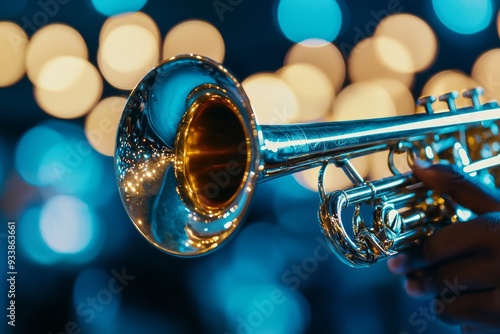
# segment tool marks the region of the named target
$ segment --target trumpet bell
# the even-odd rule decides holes
[[[120,194],[127,212],[136,227],[149,242],[161,250],[174,255],[193,256],[209,252],[223,243],[239,225],[247,213],[259,176],[261,161],[258,147],[262,135],[253,113],[248,99],[240,84],[229,71],[219,64],[203,56],[181,55],[167,60],[149,72],[138,84],[130,95],[118,127],[115,157],[115,171]]]

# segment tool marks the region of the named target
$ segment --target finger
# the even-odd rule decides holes
[[[461,257],[469,256],[479,252],[485,252],[486,250],[498,247],[498,241],[500,237],[500,213],[496,212],[480,216],[468,222],[453,224],[445,227],[429,237],[423,240],[421,244],[407,250],[407,251],[388,261],[389,268],[393,273],[406,275],[410,272]]]
[[[392,273],[396,274],[401,275],[406,273],[406,268],[407,264],[405,263],[408,261],[408,257],[405,253],[401,253],[396,256],[392,257],[387,260],[387,264],[388,268]]]
[[[449,196],[458,203],[468,208],[477,214],[481,214],[496,211],[500,211],[500,190],[492,188],[465,173],[461,172],[456,166],[440,164],[436,165],[430,165],[424,162],[419,162],[414,164],[413,174],[430,188],[437,190]]]
[[[424,272],[424,275],[411,277],[406,284],[406,289],[409,294],[413,296],[445,296],[450,292],[455,293],[469,291],[481,291],[493,289],[500,283],[500,270],[497,266],[494,259],[489,259],[482,255],[472,256],[432,268]]]
[[[480,222],[470,221],[471,222],[458,223],[447,226],[436,233],[425,239],[418,245],[410,248],[404,253],[389,261],[389,268],[393,273],[407,275],[408,273],[459,257],[471,255],[481,250],[485,247],[483,238],[491,238],[491,237]]]
[[[436,315],[442,320],[448,323],[455,324],[468,324],[475,325],[479,324],[487,326],[497,327],[500,326],[500,317],[497,315],[500,314],[500,289],[462,294],[454,297],[450,296],[446,299],[437,298],[433,301]]]

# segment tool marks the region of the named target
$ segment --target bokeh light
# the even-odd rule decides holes
[[[210,315],[211,312],[221,315],[223,311],[224,296],[224,292],[227,291],[227,287],[232,287],[240,282],[235,280],[238,276],[236,271],[232,270],[228,264],[232,262],[231,258],[222,254],[215,254],[215,256],[203,262],[199,265],[191,268],[189,278],[189,282],[194,292],[193,296],[196,298],[198,304],[204,309],[212,311],[206,313],[204,319],[207,325],[214,325],[214,320],[218,326],[220,321],[213,319]],[[213,273],[204,279],[203,274],[208,272]],[[222,270],[215,270],[219,268]]]
[[[410,88],[413,83],[414,74],[409,71],[400,71],[389,65],[384,59],[384,55],[388,55],[382,48],[385,45],[390,44],[400,51],[399,56],[403,58],[395,60],[403,64],[413,64],[410,54],[406,48],[402,45],[397,43],[397,40],[375,36],[376,37],[367,38],[363,40],[354,47],[348,59],[348,71],[349,77],[352,82],[358,82],[367,81],[375,79],[394,79],[400,81]],[[389,55],[386,59],[392,59]]]
[[[39,78],[37,84],[37,86],[43,89],[51,91],[61,91],[75,83],[82,75],[85,70],[86,61],[80,58],[69,56],[59,56],[46,62],[40,71]]]
[[[26,254],[27,258],[36,263],[44,265],[51,265],[61,260],[63,256],[49,247],[42,237],[40,226],[40,219],[42,210],[41,206],[33,206],[24,211],[20,218],[18,228],[20,248]]]
[[[46,163],[45,156],[52,145],[64,142],[64,137],[52,128],[45,126],[38,126],[31,129],[24,134],[18,143],[15,155],[15,162],[17,170],[21,177],[28,183],[35,186],[43,186],[48,185],[56,181],[58,175],[48,166],[44,166]]]
[[[281,79],[285,81],[293,90],[298,100],[299,109],[297,122],[305,122],[319,119],[325,116],[330,108],[335,92],[331,82],[324,72],[315,66],[303,63],[287,65],[280,69],[277,73]]]
[[[371,82],[354,83],[344,88],[336,98],[333,105],[333,121],[358,120],[395,116],[397,115],[397,110],[390,94],[378,84]]]
[[[102,249],[102,238],[101,227],[94,211],[85,203],[73,197],[59,195],[49,199],[44,205],[37,205],[27,208],[22,214],[19,220],[18,228],[20,248],[29,260],[42,265],[55,265],[63,262],[68,263],[79,264],[91,261]]]
[[[141,10],[148,0],[91,0],[93,5],[97,11],[104,15],[109,16],[120,14],[128,12],[135,12]]]
[[[491,23],[493,15],[493,5],[491,0],[432,0],[433,7],[436,14],[439,19],[446,27],[455,32],[462,34],[473,34],[482,31]]]
[[[84,59],[88,59],[88,53],[87,46],[83,38],[78,31],[71,27],[63,24],[50,24],[40,29],[34,34],[29,42],[26,54],[26,69],[29,79],[36,85],[41,70],[47,61],[59,56],[72,56]]]
[[[133,25],[140,26],[146,29],[154,36],[157,41],[157,44],[160,45],[161,39],[160,31],[156,23],[150,16],[145,13],[141,12],[136,12],[132,13],[127,13],[111,17],[106,20],[101,28],[99,36],[99,44],[102,45],[105,41],[109,34],[115,29],[121,26],[129,25]]]
[[[411,62],[412,68],[404,68],[408,72],[417,72],[425,70],[432,64],[436,57],[438,49],[437,38],[430,26],[423,20],[416,16],[408,14],[391,15],[384,19],[377,27],[374,35],[387,37],[397,41],[400,45],[407,49]],[[394,67],[397,71],[401,65],[398,59],[393,59],[393,64],[398,64]],[[379,50],[379,52],[383,52],[386,57],[390,50]],[[406,53],[402,58],[403,62],[408,62]],[[379,49],[384,47],[382,45],[378,45]],[[390,62],[386,65],[390,66]]]
[[[225,302],[225,314],[234,329],[240,328],[242,332],[249,333],[257,327],[261,333],[274,333],[278,334],[299,333],[304,332],[308,325],[310,316],[310,312],[307,302],[300,292],[276,284],[256,285],[251,285],[239,284],[238,288],[229,290]]]
[[[256,115],[259,124],[285,124],[290,123],[297,119],[298,109],[298,102],[294,92],[287,83],[282,80],[279,76],[271,73],[257,73],[245,79],[242,83],[243,88],[251,101],[253,111]]]
[[[107,37],[102,48],[102,57],[101,59],[113,69],[120,72],[134,71],[143,67],[142,62],[137,61],[130,63],[126,57],[122,58],[121,57],[124,53],[131,54],[131,59],[139,59],[143,54],[140,47],[149,47],[155,44],[154,36],[146,29],[139,26],[131,25],[126,25],[114,29]],[[124,45],[123,40],[129,35],[132,39],[139,40],[144,37],[146,40],[145,44],[134,47],[130,47],[130,45],[128,50],[119,47]],[[149,56],[144,58],[149,60]],[[134,51],[138,49],[140,51]]]
[[[119,280],[112,274],[115,272],[120,275],[118,268],[109,273],[97,268],[87,268],[79,273],[73,285],[73,304],[75,312],[80,317],[78,322],[84,325],[87,332],[99,332],[94,329],[101,328],[107,324],[112,325],[116,316],[119,312],[121,304],[121,296],[120,292],[125,288]]]
[[[281,275],[286,268],[287,259],[296,247],[291,243],[287,241],[286,233],[281,229],[275,225],[261,222],[257,222],[245,228],[241,231],[241,238],[235,240],[232,251],[234,261],[232,263],[231,269],[235,271],[248,282],[257,283],[276,282],[281,279]],[[263,261],[264,257],[267,260]]]
[[[59,118],[75,118],[80,117],[88,113],[91,109],[100,99],[103,89],[103,84],[102,79],[97,69],[91,63],[84,59],[71,56],[63,56],[54,58],[47,62],[39,72],[38,83],[34,92],[37,103],[46,113]]]
[[[24,75],[26,70],[25,65],[25,59],[28,42],[28,38],[24,30],[16,24],[11,22],[0,22],[0,49],[2,53],[2,57],[0,63],[0,87],[3,87],[11,85],[19,81]]]
[[[372,40],[373,41],[378,58],[383,61],[385,66],[397,72],[406,73],[413,73],[415,66],[411,55],[409,50],[402,43],[395,39],[390,37],[380,36]]]
[[[317,67],[323,71],[330,79],[336,92],[338,93],[344,84],[346,73],[346,68],[344,59],[339,49],[333,44],[323,40],[317,39],[310,39],[294,45],[288,51],[285,60],[285,65],[300,63],[308,63]]]
[[[15,157],[16,168],[22,178],[28,183],[35,186],[47,186],[61,194],[73,195],[93,205],[106,205],[116,189],[112,188],[113,179],[107,175],[105,167],[105,158],[92,149],[86,139],[80,126],[62,121],[47,121],[31,129],[23,135],[16,148]],[[95,196],[95,191],[99,191],[99,197]]]
[[[102,154],[109,156],[113,156],[115,147],[116,133],[119,121],[126,102],[126,98],[120,97],[108,97],[100,102],[86,117],[85,126],[85,132],[86,136],[93,148]]]
[[[498,66],[500,63],[500,48],[496,48],[488,51],[480,55],[475,62],[473,66],[471,74],[472,78],[480,84],[484,88],[486,93],[489,97],[500,101],[500,66]]]
[[[120,89],[128,90],[132,89],[135,85],[151,68],[157,64],[159,57],[159,46],[157,42],[157,38],[147,29],[139,25],[133,24],[127,24],[118,26],[109,32],[107,36],[100,46],[98,52],[98,62],[100,70],[107,81],[114,86]]]
[[[416,107],[416,102],[411,92],[408,87],[401,82],[393,79],[375,79],[370,82],[377,84],[387,91],[391,97],[393,102],[395,106],[397,115],[410,115],[415,113]]]
[[[289,277],[284,280],[281,275],[291,268],[291,257],[287,261],[280,256],[276,257],[287,262],[275,262],[268,257],[271,253],[257,251],[254,255],[250,254],[259,247],[254,241],[243,248],[238,247],[239,251],[231,253],[231,257],[217,256],[195,268],[193,273],[190,277],[197,300],[204,312],[203,316],[206,332],[236,332],[249,333],[253,331],[275,333],[299,333],[304,332],[310,322],[310,307],[301,292],[296,290],[296,286],[288,281]],[[270,238],[276,237],[276,245],[270,245],[268,249],[276,249],[280,247],[286,234],[269,224],[258,223],[252,234],[264,231],[271,232]],[[273,264],[286,269],[280,272],[275,268],[271,268],[271,272],[278,275],[279,284],[268,273],[256,272],[251,272],[259,268],[270,268]],[[296,252],[298,248],[295,243],[290,242],[288,246],[277,252],[281,254]],[[247,259],[252,260],[247,268],[243,265]],[[290,270],[291,277],[295,275]],[[206,276],[207,271],[212,274]],[[304,257],[300,257],[301,263]]]
[[[421,96],[434,95],[437,97],[443,94],[453,91],[457,91],[461,94],[459,96],[455,101],[457,108],[470,107],[472,104],[471,100],[462,96],[461,92],[476,87],[480,86],[478,82],[473,79],[469,76],[462,72],[457,70],[445,70],[436,74],[429,79],[423,88]],[[445,101],[436,101],[432,106],[435,111],[448,111],[449,107]],[[419,106],[417,109],[418,112],[425,112],[423,106]],[[480,98],[482,102],[483,102],[490,97],[485,95]]]
[[[289,0],[280,0],[277,9],[277,16],[279,25],[284,35],[290,40],[297,43],[313,38],[321,39],[332,42],[338,35],[342,26],[342,13],[338,3],[334,0],[319,0],[312,2]]]
[[[96,215],[90,207],[82,201],[70,196],[65,196],[62,195],[51,198],[42,208],[40,220],[40,227],[43,239],[51,249],[58,253],[69,254],[73,254],[82,252],[87,248],[91,248],[93,239],[97,237],[98,231],[97,226],[98,224]]]
[[[306,182],[299,183],[292,174],[271,181],[264,196],[266,203],[271,202],[274,214],[279,225],[302,238],[307,234],[312,235],[318,234],[319,230],[316,220],[318,208],[317,184],[313,190],[314,184],[311,177],[310,187]],[[296,248],[303,248],[307,247],[307,243],[301,243]],[[265,184],[259,186],[259,190],[264,188]],[[317,182],[317,174],[316,176],[316,184]]]
[[[188,20],[178,24],[169,30],[164,40],[163,47],[162,59],[167,59],[173,56],[192,53],[202,55],[221,63],[223,62],[225,53],[225,44],[222,36],[216,27],[209,22],[198,20]]]

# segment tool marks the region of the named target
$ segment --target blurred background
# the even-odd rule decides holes
[[[424,333],[459,333],[459,328],[441,323],[428,311],[436,306],[428,300],[414,300],[405,294],[402,281],[389,273],[384,262],[367,269],[350,269],[329,252],[317,224],[317,171],[309,171],[260,184],[252,212],[240,232],[224,248],[208,256],[192,259],[180,259],[161,253],[138,234],[123,208],[114,179],[113,158],[115,132],[127,95],[143,75],[158,62],[180,53],[200,53],[223,63],[241,80],[261,124],[328,121],[411,114],[420,111],[415,105],[416,97],[483,86],[487,100],[500,98],[499,2],[491,0],[376,1],[300,0],[250,1],[246,0],[120,0],[0,0],[0,259],[1,333]],[[7,244],[7,221],[16,221],[16,327],[7,325],[8,289]],[[389,175],[383,154],[354,161],[362,176],[374,179]],[[346,177],[335,170],[326,178],[330,189],[349,187]],[[446,104],[436,103],[435,109],[446,109]],[[470,103],[459,97],[458,106]]]

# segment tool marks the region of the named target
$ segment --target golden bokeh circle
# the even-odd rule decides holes
[[[302,122],[306,122],[320,119],[326,116],[331,108],[331,104],[335,96],[334,88],[330,80],[323,71],[313,65],[303,63],[286,65],[277,72],[278,76],[288,84],[293,90],[298,101],[298,114],[297,121]]]
[[[361,120],[373,118],[389,117],[397,115],[396,107],[390,94],[381,86],[373,82],[358,82],[345,87],[336,98],[333,104],[333,113],[332,118],[334,121],[355,120]]]
[[[373,40],[374,45],[376,54],[379,60],[383,62],[384,66],[393,71],[400,73],[414,73],[415,64],[414,65],[412,56],[406,46],[397,40],[393,38],[384,36],[380,36]]]
[[[47,61],[60,56],[71,56],[80,58],[85,60],[88,59],[88,50],[85,41],[79,32],[67,25],[63,24],[50,24],[38,30],[32,37],[28,45],[26,56],[26,66],[27,74],[32,83],[36,85],[40,71]]]
[[[416,102],[411,92],[408,87],[401,82],[393,79],[376,79],[371,81],[385,89],[391,97],[396,109],[397,115],[410,115],[415,113],[416,107]]]
[[[92,147],[102,154],[109,156],[113,156],[115,151],[116,133],[121,116],[127,99],[123,97],[114,96],[102,100],[97,105],[87,116],[85,122],[85,133],[88,140]]]
[[[103,87],[102,79],[97,69],[90,63],[86,60],[74,56],[74,61],[80,63],[79,77],[67,80],[68,86],[64,87],[59,86],[54,90],[49,90],[39,86],[34,87],[35,98],[38,105],[48,114],[60,118],[76,118],[84,115],[91,110],[93,106],[97,103],[102,93]],[[67,61],[66,57],[60,57],[62,61]]]
[[[256,115],[259,124],[286,124],[296,121],[298,114],[298,101],[292,88],[276,74],[270,73],[256,73],[243,80],[242,86],[250,100],[253,110]]]
[[[97,57],[99,68],[107,81],[112,85],[120,89],[127,90],[131,90],[143,76],[153,68],[157,64],[159,57],[159,49],[154,35],[147,29],[141,26],[133,24],[126,24],[117,27],[109,33],[104,41],[100,46]]]
[[[338,48],[333,44],[327,41],[312,39],[314,40],[307,40],[301,43],[294,44],[289,50],[285,59],[285,65],[300,63],[308,63],[316,66],[324,72],[331,81],[337,94],[340,91],[345,81],[346,73],[346,67],[344,59]]]
[[[412,61],[413,68],[410,70],[414,72],[422,71],[430,67],[436,58],[438,51],[438,43],[436,35],[430,26],[423,20],[415,15],[407,14],[395,14],[387,17],[380,22],[375,31],[375,36],[383,36],[391,38],[398,41],[407,49]]]
[[[414,74],[409,72],[404,72],[398,71],[388,66],[381,58],[378,51],[381,39],[379,37],[365,38],[353,48],[348,59],[348,73],[349,77],[352,82],[361,82],[376,79],[394,79],[400,81],[409,87],[413,86]]]
[[[475,62],[472,69],[471,74],[472,78],[476,81],[485,89],[487,96],[496,100],[500,101],[500,48],[496,48],[488,51],[480,55]]]
[[[222,36],[215,26],[208,22],[200,20],[188,20],[178,24],[169,30],[165,37],[163,45],[162,59],[167,59],[173,56],[192,53],[202,55],[221,63],[223,62],[225,53],[225,44]]]
[[[114,16],[111,17],[106,20],[101,28],[99,38],[99,44],[102,45],[110,33],[117,28],[122,26],[129,25],[133,25],[140,26],[146,29],[153,35],[156,40],[159,48],[161,41],[161,36],[159,28],[155,21],[148,15],[142,12],[135,12],[133,13],[127,13]]]
[[[88,68],[88,62],[87,62],[81,58],[70,56],[61,56],[50,59],[43,65],[39,72],[37,86],[45,90],[52,91],[61,91],[71,86],[77,82]]]
[[[12,22],[2,21],[4,22],[0,22],[0,48],[1,52],[0,71],[0,87],[4,87],[12,85],[22,79],[26,72],[25,61],[28,39],[27,35],[23,29],[18,25]]]

